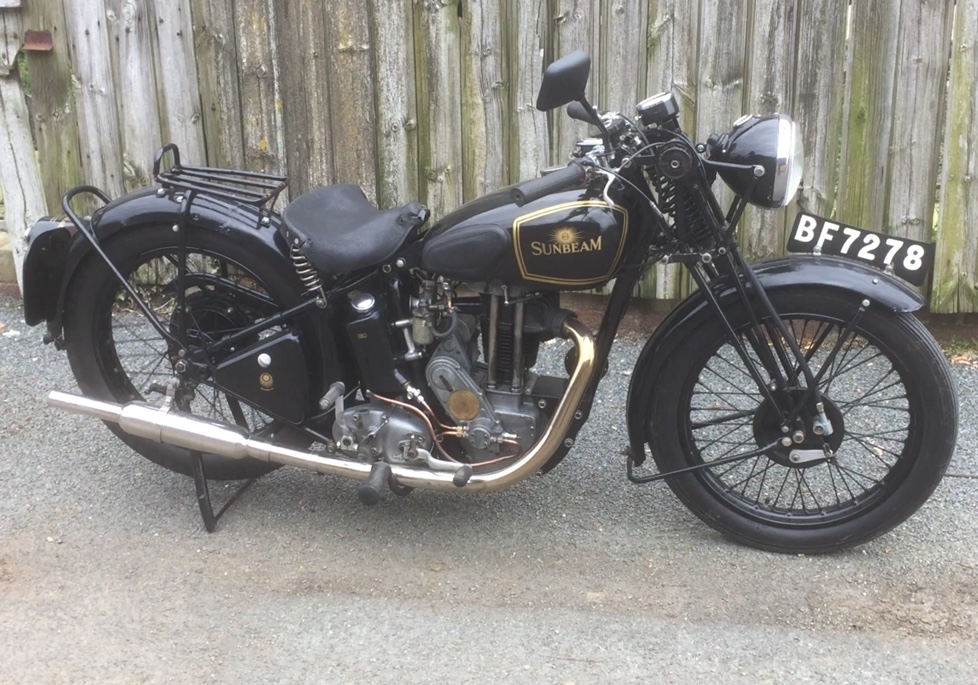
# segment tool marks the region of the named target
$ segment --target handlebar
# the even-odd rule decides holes
[[[518,206],[522,206],[552,193],[583,185],[587,178],[587,168],[579,162],[573,161],[565,167],[541,177],[519,183],[510,189],[510,199]]]

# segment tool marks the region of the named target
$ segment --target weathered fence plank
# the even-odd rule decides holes
[[[958,0],[954,36],[955,48],[951,57],[950,86],[947,102],[943,171],[941,177],[937,253],[932,294],[932,310],[942,312],[978,312],[978,188],[978,88],[978,41],[974,28],[978,23],[978,0]]]
[[[234,4],[234,13],[238,62],[238,76],[245,165],[250,169],[283,174],[288,169],[282,131],[283,125],[277,83],[277,46],[272,28],[274,19],[268,0],[237,0]]]
[[[722,3],[704,2],[701,6],[698,67],[698,75],[695,130],[688,131],[697,140],[704,140],[709,134],[728,130],[734,121],[743,115],[746,72],[746,39],[749,17],[746,3]]]
[[[839,85],[844,82],[847,11],[846,4],[821,0],[800,0],[798,7],[799,23],[798,32],[793,116],[802,127],[805,150],[805,169],[798,202],[803,208],[820,216],[830,216],[835,210],[840,136],[827,133],[841,131],[843,112],[843,92]],[[793,207],[787,211],[789,218],[794,215]]]
[[[695,126],[686,129],[687,133],[697,141],[703,141],[712,133],[725,131],[743,114],[746,73],[746,37],[749,18],[747,3],[717,3],[702,1],[699,10],[699,25],[695,106]],[[728,207],[733,197],[732,193],[722,181],[714,184],[713,188],[722,207]],[[691,288],[691,280],[682,277],[679,282],[679,295],[687,294]]]
[[[899,4],[890,0],[862,0],[851,7],[851,37],[848,51],[845,125],[843,132],[841,159],[839,219],[877,231],[884,225],[886,201],[885,186],[888,173],[893,110],[894,69],[899,35]]]
[[[192,0],[195,45],[203,130],[208,163],[214,166],[240,168],[244,167],[244,148],[238,75],[238,55],[236,43],[236,25],[233,0]]]
[[[154,17],[148,14],[146,7],[131,0],[107,0],[106,5],[106,16],[108,23],[109,45],[114,83],[124,84],[126,95],[117,99],[121,141],[123,185],[128,192],[151,183],[153,154],[162,141],[158,113],[158,92],[152,40]]]
[[[796,20],[796,8],[792,0],[754,0],[748,22],[747,45],[748,49],[747,80],[745,91],[745,113],[765,114],[786,112],[790,109],[795,75],[794,55]]]
[[[502,5],[500,0],[464,0],[461,4],[461,46],[463,185],[463,199],[467,201],[506,185],[509,174],[504,142],[507,127],[506,114],[508,108],[505,69],[506,52],[502,36]]]
[[[647,63],[646,59],[648,0],[611,0],[602,4],[600,27],[601,44],[600,53],[604,64],[616,66],[600,80],[600,95],[597,99],[600,107],[607,110],[620,111],[631,117],[635,105],[644,94],[647,77]]]
[[[45,213],[44,198],[30,133],[29,115],[19,74],[14,64],[23,34],[23,27],[19,10],[0,9],[0,192],[3,198],[5,214],[5,224],[13,254],[18,288],[23,289],[22,263],[26,245],[26,237],[29,227]]]
[[[685,129],[691,131],[695,130],[697,95],[699,80],[698,66],[699,22],[699,3],[682,0],[659,0],[650,4],[646,38],[647,56],[647,95],[668,91],[675,95],[680,107],[680,122]]]
[[[324,11],[321,4],[280,0],[276,4],[277,17],[275,37],[279,44],[292,47],[283,54],[281,66],[282,92],[287,94],[282,103],[290,189],[294,197],[314,187],[336,182],[333,154],[333,136],[330,112],[330,75],[331,71],[330,48]],[[342,91],[337,91],[337,97],[344,97]]]
[[[7,77],[16,69],[15,64],[16,58],[23,42],[23,34],[24,30],[21,10],[0,6],[0,76]]]
[[[177,143],[185,160],[191,163],[200,164],[204,162],[205,155],[193,37],[192,11],[188,0],[168,0],[163,2],[154,3],[155,33],[157,47],[156,56],[156,68],[159,104],[158,115],[161,122],[162,141]]]
[[[330,114],[332,130],[334,174],[338,181],[358,184],[373,201],[376,197],[375,136],[374,132],[375,118],[372,81],[371,46],[368,15],[363,0],[333,0],[328,7],[327,31],[330,54]],[[295,59],[303,59],[302,51],[288,56]]]
[[[383,207],[396,206],[419,199],[418,120],[415,80],[414,18],[411,3],[402,3],[392,9],[388,0],[370,0],[372,33],[374,44],[374,84],[375,88],[378,204]]]
[[[508,16],[507,33],[515,43],[509,48],[511,74],[509,95],[510,113],[510,180],[513,182],[538,176],[541,169],[548,166],[550,146],[546,114],[537,110],[535,105],[544,63],[549,26],[548,5],[545,0],[511,0]]]
[[[24,29],[45,30],[51,34],[53,46],[50,52],[26,52],[26,60],[31,77],[33,129],[45,200],[49,212],[60,213],[61,198],[67,189],[81,184],[82,174],[78,141],[77,112],[73,99],[71,72],[63,7],[60,2],[30,2],[23,11]]]
[[[456,4],[444,4],[439,0],[419,0],[415,6],[415,62],[417,66],[417,94],[419,121],[424,122],[419,131],[419,158],[421,170],[420,184],[423,201],[431,210],[436,219],[462,203],[462,172],[460,77],[458,66],[459,54],[459,29]]]
[[[902,0],[895,71],[901,76],[894,78],[891,136],[888,151],[887,199],[884,226],[886,232],[929,242],[934,226],[934,212],[941,144],[943,133],[939,124],[943,118],[953,6],[950,2],[929,2],[925,0]]]
[[[83,174],[87,183],[100,187],[111,196],[118,196],[123,190],[122,156],[116,102],[119,95],[113,82],[109,60],[107,23],[103,0],[73,0],[65,5],[65,16],[75,89],[74,100],[77,110]]]

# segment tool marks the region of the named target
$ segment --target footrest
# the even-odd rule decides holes
[[[383,491],[388,485],[392,472],[389,464],[382,461],[377,461],[372,465],[370,473],[367,480],[359,485],[357,493],[358,498],[362,504],[369,506],[375,505],[381,500]]]

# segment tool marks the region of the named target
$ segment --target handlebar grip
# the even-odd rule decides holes
[[[579,162],[573,161],[564,168],[538,178],[522,182],[514,186],[510,192],[510,200],[518,206],[522,206],[552,193],[583,185],[587,177],[586,168]]]

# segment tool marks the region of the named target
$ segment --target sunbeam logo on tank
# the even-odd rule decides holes
[[[585,252],[600,251],[602,247],[602,236],[583,238],[577,229],[570,227],[558,227],[553,230],[549,242],[532,241],[530,245],[531,254],[535,256],[567,255]]]
[[[628,234],[628,213],[623,207],[616,205],[610,206],[602,200],[584,199],[555,205],[520,216],[513,223],[513,240],[515,256],[521,277],[527,281],[564,286],[591,286],[605,282],[612,277],[623,256]]]

